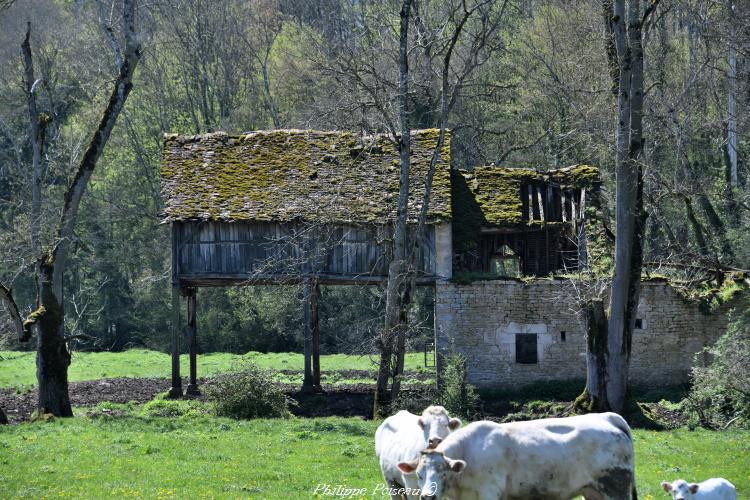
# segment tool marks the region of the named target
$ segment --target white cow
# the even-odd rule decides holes
[[[392,492],[400,489],[413,492],[409,494],[391,494],[391,498],[418,498],[416,477],[404,475],[398,467],[399,463],[417,456],[424,449],[436,447],[451,432],[461,426],[461,420],[454,418],[450,418],[446,410],[441,406],[429,406],[419,417],[403,409],[385,420],[378,428],[375,435],[375,445],[376,451],[387,488]]]
[[[461,500],[484,499],[518,500],[524,499],[567,500],[582,494],[587,500],[629,500],[636,497],[634,478],[634,451],[629,427],[623,418],[613,412],[572,417],[500,424],[487,421],[474,422],[447,437],[435,450],[426,450],[410,462],[399,463],[399,468],[406,474],[416,475],[423,499],[440,499],[447,498]]]
[[[722,478],[712,478],[700,483],[688,483],[683,480],[677,480],[671,483],[665,481],[661,483],[662,487],[667,493],[671,493],[674,500],[736,500],[736,490],[733,484]]]

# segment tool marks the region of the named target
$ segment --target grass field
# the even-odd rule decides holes
[[[375,489],[380,483],[379,468],[373,452],[373,434],[379,422],[342,418],[238,421],[196,415],[174,418],[131,416],[111,417],[99,411],[97,415],[68,419],[0,427],[0,497],[55,498],[70,497],[103,498],[111,497],[154,498],[314,498],[317,484],[367,489],[365,494],[353,498],[380,498]],[[663,432],[636,430],[634,434],[637,462],[637,481],[641,499],[664,498],[658,484],[665,479],[723,476],[734,482],[742,499],[750,495],[750,432],[671,431]]]
[[[119,353],[102,352],[98,353],[74,353],[69,372],[70,381],[94,380],[104,378],[130,377],[169,378],[172,360],[168,354],[142,349],[135,349]],[[243,358],[250,359],[262,367],[278,370],[292,370],[303,372],[303,354],[289,353],[266,353],[251,352],[243,356],[235,354],[222,353],[198,354],[198,372],[201,377],[230,371],[233,364]],[[35,364],[35,352],[0,351],[0,388],[14,387],[22,388],[36,385]],[[338,354],[333,355],[321,355],[321,370],[326,378],[326,373],[345,370],[364,370],[375,371],[375,357]],[[406,369],[413,371],[425,371],[423,353],[408,353],[406,360]],[[188,363],[187,355],[182,355],[181,362],[185,374]],[[294,378],[282,381],[298,382]],[[366,380],[352,380],[351,382],[362,382]]]

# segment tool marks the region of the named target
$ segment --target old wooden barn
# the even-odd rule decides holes
[[[162,188],[165,222],[172,226],[173,335],[172,396],[182,395],[179,360],[180,344],[180,296],[186,297],[190,362],[189,393],[197,390],[196,357],[196,289],[209,286],[304,283],[305,389],[320,385],[317,315],[317,292],[319,284],[378,284],[386,279],[390,253],[390,223],[394,220],[399,187],[399,153],[387,136],[362,137],[351,133],[290,130],[275,130],[236,135],[217,133],[193,136],[165,135],[162,168]],[[418,283],[428,285],[451,276],[451,225],[450,145],[447,141],[434,177],[428,214],[428,247],[417,257]],[[409,222],[415,223],[420,209],[426,174],[437,139],[437,130],[413,131]]]

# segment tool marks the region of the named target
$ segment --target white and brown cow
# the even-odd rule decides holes
[[[419,417],[403,409],[385,420],[378,428],[375,435],[375,442],[376,454],[379,460],[384,479],[389,490],[402,490],[411,494],[391,494],[392,498],[418,498],[416,477],[403,474],[397,464],[418,455],[422,450],[434,448],[439,445],[446,436],[461,426],[461,421],[456,418],[450,418],[446,410],[441,406],[429,406]]]
[[[634,451],[629,427],[622,417],[613,412],[572,417],[500,424],[484,421],[472,423],[450,435],[434,450],[426,450],[410,461],[399,463],[401,471],[418,479],[422,499],[453,499],[462,500],[485,499],[517,500],[524,499],[567,500],[582,495],[588,500],[629,500],[636,497],[634,478]]]

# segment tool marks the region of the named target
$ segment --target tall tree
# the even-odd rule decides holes
[[[734,15],[735,6],[733,0],[728,0],[728,23],[730,27],[729,39],[728,68],[728,102],[727,125],[727,150],[729,162],[729,189],[738,187],[738,161],[737,150],[738,146],[737,139],[737,118],[736,114],[737,98],[737,66],[736,41],[736,33]]]
[[[615,159],[616,191],[615,212],[616,228],[614,273],[610,289],[609,317],[605,324],[602,302],[589,303],[589,340],[587,390],[590,409],[622,412],[625,405],[630,357],[640,289],[640,279],[643,263],[643,235],[647,215],[643,207],[643,119],[644,71],[643,28],[660,1],[654,0],[641,12],[641,0],[603,0],[603,13],[606,32],[606,48],[614,92],[617,97],[617,118]]]
[[[407,218],[409,191],[410,141],[411,130],[409,120],[408,94],[409,74],[409,65],[408,30],[412,4],[412,0],[403,0],[400,12],[399,59],[399,71],[398,94],[400,131],[399,144],[400,159],[399,192],[397,214],[394,228],[392,260],[389,265],[386,293],[385,326],[380,339],[380,359],[374,399],[375,416],[383,416],[390,411],[391,396],[388,390],[388,383],[391,373],[391,359],[394,352],[396,340],[400,335],[398,330],[406,327],[401,317],[402,313],[402,294],[405,283],[407,240]]]
[[[38,257],[37,272],[37,309],[22,323],[11,289],[0,285],[0,294],[13,319],[20,339],[28,340],[33,330],[37,338],[37,357],[38,409],[40,413],[51,413],[57,416],[72,416],[68,390],[68,369],[71,359],[66,343],[72,339],[65,334],[64,316],[63,280],[74,236],[74,231],[82,198],[118,117],[132,88],[132,81],[135,69],[141,56],[141,48],[136,27],[136,0],[123,0],[122,20],[122,35],[124,47],[114,32],[112,18],[108,19],[103,5],[99,3],[100,23],[103,31],[113,50],[117,72],[107,105],[78,165],[72,181],[65,192],[61,214],[55,233],[55,241]],[[24,61],[26,66],[27,84],[33,79],[33,62],[29,43],[30,27],[24,42]],[[35,118],[31,109],[32,132],[39,129],[33,126]],[[33,83],[27,92],[33,93],[34,89]],[[33,105],[33,95],[28,102]],[[37,139],[32,136],[32,144]]]

